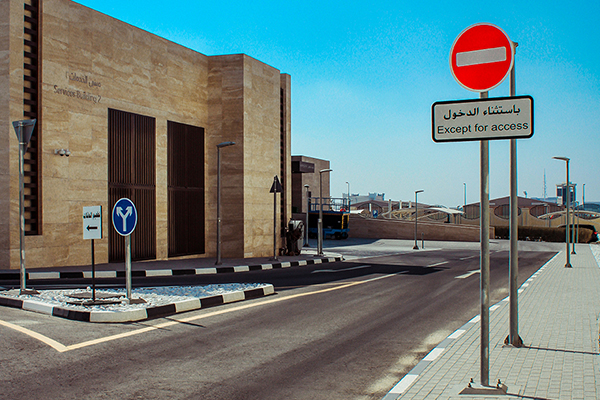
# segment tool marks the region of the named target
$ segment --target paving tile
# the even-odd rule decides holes
[[[598,354],[599,327],[597,317],[600,313],[600,270],[598,262],[600,258],[600,243],[579,247],[571,259],[572,269],[564,269],[564,254],[560,253],[550,261],[527,281],[519,295],[519,332],[527,347],[517,348],[503,345],[508,323],[508,301],[502,301],[490,313],[490,383],[494,382],[499,377],[509,385],[509,395],[501,398],[528,399],[532,398],[549,399],[600,399],[600,358]],[[413,383],[402,393],[395,396],[400,399],[491,399],[498,400],[493,396],[472,396],[458,395],[463,381],[465,385],[471,377],[479,379],[479,343],[480,327],[478,322],[469,325],[465,332],[451,343],[440,356],[424,368]]]

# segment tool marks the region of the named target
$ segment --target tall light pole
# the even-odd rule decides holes
[[[217,209],[217,250],[216,261],[215,265],[222,265],[221,256],[221,192],[221,148],[233,145],[235,145],[235,142],[229,141],[217,144]]]
[[[464,189],[464,194],[463,209],[465,205],[466,207],[466,200],[467,202],[466,196],[467,192],[466,183],[463,183]]]
[[[418,209],[417,194],[422,192],[425,190],[418,190],[416,191],[415,192],[415,243],[413,249],[418,250],[419,248],[417,242],[417,231],[418,213]]]
[[[347,186],[347,190],[348,206],[348,212],[350,209],[350,195],[349,182],[346,182]]]
[[[323,256],[323,250],[322,252],[323,242],[323,231],[322,216],[323,208],[322,185],[322,174],[326,172],[330,172],[334,170],[330,169],[324,169],[319,171],[319,199],[320,205],[319,209],[318,230],[318,256]]]
[[[25,223],[24,212],[24,155],[27,150],[28,144],[32,136],[36,121],[36,119],[30,120],[13,121],[13,125],[19,144],[19,209],[20,245],[20,294],[37,294],[38,292],[34,290],[26,290],[26,278],[24,240]]]
[[[307,205],[306,210],[306,215],[305,236],[305,242],[303,247],[310,247],[308,242],[309,236],[309,231],[308,233],[309,225],[309,221],[310,203],[309,190],[309,186],[310,185],[306,184],[304,185],[306,192],[306,196],[307,200],[306,205]]]
[[[570,261],[569,240],[570,242],[569,221],[570,195],[569,174],[569,163],[570,159],[566,157],[553,157],[553,159],[561,160],[566,162],[566,188],[567,192],[566,213],[566,261],[565,268],[572,268]],[[563,187],[563,196],[565,196],[565,190]]]

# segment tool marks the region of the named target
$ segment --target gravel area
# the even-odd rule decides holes
[[[259,283],[235,283],[231,284],[219,284],[203,286],[177,286],[132,288],[132,299],[142,298],[146,303],[127,304],[126,289],[96,289],[96,298],[98,299],[110,296],[110,300],[117,300],[118,304],[86,305],[79,305],[69,304],[69,302],[76,302],[81,295],[87,293],[91,296],[91,288],[83,289],[55,290],[39,290],[39,294],[31,295],[20,295],[18,289],[9,290],[0,292],[0,296],[42,303],[51,306],[58,306],[65,309],[81,311],[129,311],[160,306],[192,299],[202,298],[264,287],[269,285]]]

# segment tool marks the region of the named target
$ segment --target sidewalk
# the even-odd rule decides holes
[[[576,255],[571,255],[572,269],[565,268],[565,252],[560,252],[519,288],[519,334],[523,340],[525,347],[519,348],[503,345],[509,329],[509,302],[508,297],[490,308],[490,365],[489,382],[494,386],[499,378],[508,388],[508,395],[458,395],[472,377],[476,384],[480,379],[480,332],[479,315],[451,335],[433,350],[385,396],[383,400],[402,399],[540,399],[600,399],[599,327],[597,318],[600,312],[600,269],[593,252],[600,260],[600,245],[579,245]]]

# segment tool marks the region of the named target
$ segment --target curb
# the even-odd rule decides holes
[[[480,315],[478,314],[461,327],[451,334],[433,349],[408,373],[381,399],[384,400],[396,400],[409,389],[412,384],[417,380],[423,371],[439,357],[448,348],[452,345],[455,340],[459,338],[467,331],[480,321]],[[557,257],[561,254],[561,251],[550,259],[524,282],[518,290],[518,294],[521,294],[532,282],[538,275],[543,270]],[[510,299],[508,297],[489,307],[490,312],[495,311],[504,305],[508,304]]]
[[[4,306],[26,310],[83,322],[111,323],[134,322],[154,318],[163,317],[179,313],[246,300],[264,297],[275,293],[273,285],[269,285],[263,287],[241,291],[232,292],[221,295],[199,298],[194,298],[160,306],[124,311],[83,311],[67,309],[59,306],[52,306],[45,303],[33,300],[23,300],[0,295],[0,306]]]
[[[322,258],[265,264],[200,268],[178,269],[161,269],[133,270],[131,273],[132,277],[156,277],[179,276],[200,275],[243,272],[266,270],[310,265],[343,261],[343,257],[331,257],[329,258]],[[78,271],[60,272],[45,271],[41,272],[26,272],[27,281],[66,279],[92,279],[92,271]],[[114,271],[96,271],[95,278],[125,278],[125,271]],[[0,273],[0,281],[18,281],[21,273],[17,272]]]

